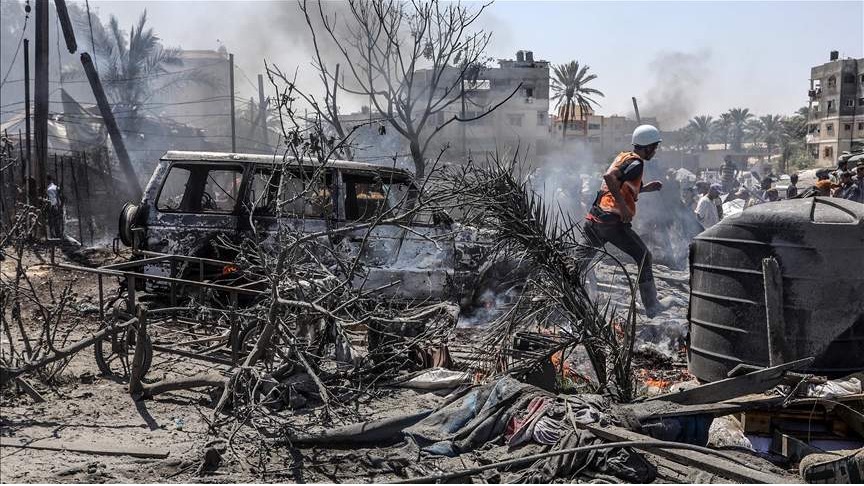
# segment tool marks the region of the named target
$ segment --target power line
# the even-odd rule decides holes
[[[21,32],[16,50],[14,54],[8,70],[3,79],[0,83],[0,88],[6,84],[9,74],[10,76],[11,71],[14,66],[21,47],[26,30],[27,25],[29,18],[29,12],[25,11],[25,18],[24,25]]]

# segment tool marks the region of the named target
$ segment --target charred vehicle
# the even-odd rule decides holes
[[[121,212],[119,224],[120,241],[136,250],[230,260],[233,255],[221,253],[217,241],[221,238],[237,241],[243,238],[259,238],[263,246],[272,245],[279,226],[308,234],[321,234],[325,244],[336,254],[358,256],[363,268],[354,283],[392,298],[472,301],[484,272],[480,271],[485,245],[477,241],[476,232],[445,223],[434,224],[430,213],[420,213],[391,224],[375,220],[383,211],[396,215],[410,205],[410,193],[418,191],[410,173],[404,170],[348,161],[329,161],[323,167],[312,161],[285,161],[266,155],[169,151],[161,159],[145,189],[140,205],[127,204]],[[148,272],[168,272],[155,265]]]

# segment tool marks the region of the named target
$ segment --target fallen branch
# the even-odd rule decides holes
[[[143,385],[137,395],[132,398],[139,400],[151,399],[160,394],[172,391],[184,390],[205,387],[225,387],[228,382],[227,378],[216,372],[207,372],[188,377],[164,379],[156,383]]]
[[[49,364],[69,357],[88,347],[93,345],[103,339],[124,331],[138,320],[134,318],[125,322],[107,327],[95,333],[89,337],[65,348],[57,350],[51,353],[44,358],[34,362],[30,362],[16,368],[6,368],[0,367],[0,386],[3,386],[12,380],[24,374],[41,368]]]

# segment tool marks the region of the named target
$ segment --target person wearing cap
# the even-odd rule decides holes
[[[640,125],[634,131],[632,137],[632,151],[621,152],[613,161],[603,176],[603,183],[586,217],[586,221],[583,227],[583,245],[586,252],[582,261],[581,271],[588,271],[594,253],[608,242],[630,256],[638,266],[638,281],[641,298],[647,317],[652,318],[669,306],[667,298],[662,303],[657,297],[657,292],[652,269],[652,255],[639,235],[633,231],[631,223],[636,214],[638,197],[643,193],[659,191],[662,187],[662,181],[642,182],[645,163],[654,157],[662,140],[658,129],[651,125]]]
[[[837,169],[831,173],[829,178],[833,185],[839,185],[841,181],[840,182],[841,174],[848,171],[848,165],[849,153],[844,153],[838,158],[837,165]]]
[[[840,183],[835,191],[834,196],[856,202],[861,202],[861,191],[858,185],[853,180],[851,172],[847,171],[840,174]]]
[[[723,187],[719,184],[712,184],[709,188],[708,192],[700,198],[695,211],[697,218],[705,230],[720,222],[720,217],[714,200],[719,200],[720,191]]]
[[[816,170],[815,174],[817,181],[825,180],[829,180],[831,172],[830,169],[826,168],[822,168]]]

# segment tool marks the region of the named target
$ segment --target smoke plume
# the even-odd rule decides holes
[[[710,63],[712,55],[710,50],[705,49],[697,52],[664,52],[657,55],[648,65],[648,71],[653,83],[643,97],[644,101],[640,111],[642,116],[655,117],[664,129],[673,129],[684,125],[695,113],[705,81],[711,74]]]

